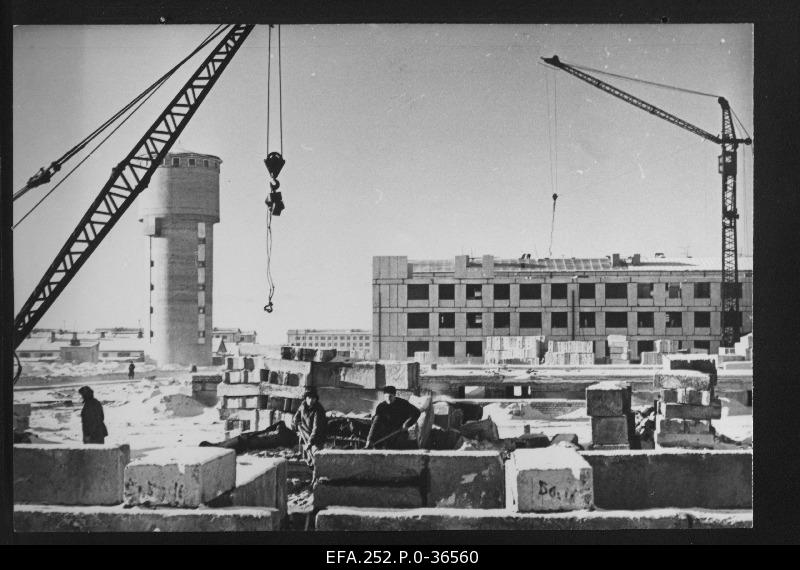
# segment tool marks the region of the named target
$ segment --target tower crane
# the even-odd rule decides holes
[[[77,225],[16,317],[14,324],[14,349],[18,347],[137,197],[148,185],[153,175],[231,60],[255,26],[251,25],[231,25],[225,35],[131,150],[112,170],[111,175]],[[31,178],[15,198],[32,188],[47,182],[62,165],[57,161]]]
[[[723,96],[717,99],[722,111],[722,135],[715,135],[601,80],[573,66],[560,61],[557,55],[550,58],[541,58],[545,63],[562,70],[593,86],[634,106],[721,146],[721,151],[718,163],[718,169],[722,179],[722,278],[721,285],[722,347],[729,347],[739,340],[741,329],[739,306],[739,285],[737,245],[737,220],[739,216],[736,205],[737,148],[741,144],[752,145],[752,138],[736,138],[730,105]]]

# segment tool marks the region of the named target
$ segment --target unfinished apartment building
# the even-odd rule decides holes
[[[643,352],[652,351],[655,339],[680,340],[682,348],[707,350],[716,354],[721,340],[721,274],[719,258],[643,258],[638,254],[626,260],[616,254],[605,258],[585,259],[497,259],[490,255],[477,258],[461,255],[452,260],[409,261],[406,256],[377,256],[373,258],[373,353],[376,358],[392,359],[413,357],[415,352],[428,351],[435,363],[482,363],[486,336],[544,335],[547,340],[605,341],[608,334],[627,335],[634,360]],[[752,258],[739,258],[741,335],[752,331]],[[605,357],[605,342],[595,342],[595,357]]]

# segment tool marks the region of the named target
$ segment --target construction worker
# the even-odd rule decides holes
[[[366,445],[367,449],[373,446],[388,449],[401,449],[407,446],[408,439],[407,432],[414,425],[421,414],[420,410],[404,399],[396,396],[396,387],[387,385],[383,390],[385,400],[376,407]]]
[[[128,369],[128,378],[133,380],[134,376],[135,366],[132,360],[130,363]]]
[[[89,444],[103,444],[108,432],[104,422],[104,414],[102,405],[98,400],[94,398],[93,391],[90,387],[85,386],[79,389],[79,394],[82,396],[84,404],[81,413],[83,438],[83,442]]]
[[[297,432],[306,462],[309,466],[313,466],[315,453],[325,446],[327,426],[326,412],[320,403],[316,389],[312,386],[305,389],[303,401],[293,418],[293,429]]]

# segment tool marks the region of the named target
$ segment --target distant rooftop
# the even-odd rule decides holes
[[[495,271],[565,272],[614,271],[721,271],[721,257],[697,257],[671,258],[661,257],[647,258],[641,257],[636,264],[630,257],[622,258],[623,265],[615,267],[611,256],[601,258],[556,258],[534,259],[508,259],[494,258]],[[450,260],[408,260],[413,273],[441,273],[453,272],[455,268],[455,259]],[[739,271],[753,271],[753,257],[739,257],[738,262]],[[482,267],[482,257],[469,257],[468,267]]]

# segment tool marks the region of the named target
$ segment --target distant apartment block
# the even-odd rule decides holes
[[[636,255],[626,261],[616,254],[602,259],[497,259],[488,254],[479,258],[458,255],[454,260],[409,261],[406,256],[379,256],[373,258],[373,326],[372,345],[374,358],[409,358],[419,351],[430,351],[434,361],[447,363],[482,362],[486,336],[544,335],[549,340],[581,340],[604,341],[609,334],[626,335],[631,342],[632,358],[652,349],[655,339],[680,339],[684,348],[718,351],[721,335],[721,281],[720,260],[700,258],[668,259],[661,256],[649,260]],[[742,335],[752,331],[753,299],[752,258],[739,258],[739,298]],[[604,344],[596,341],[596,356],[604,356]]]
[[[371,337],[372,331],[361,329],[298,329],[287,331],[287,343],[292,346],[299,346],[311,348],[335,348],[341,351],[350,351],[352,356],[358,356],[365,357],[371,355]]]

